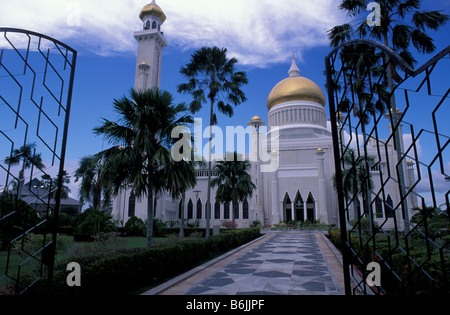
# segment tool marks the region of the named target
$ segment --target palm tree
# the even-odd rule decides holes
[[[438,11],[420,11],[421,0],[378,0],[381,11],[381,26],[370,27],[365,18],[356,28],[349,23],[334,27],[329,32],[329,36],[332,46],[336,47],[345,42],[355,37],[362,38],[370,38],[382,42],[385,46],[390,47],[400,54],[400,56],[412,66],[417,62],[413,57],[409,49],[412,45],[421,53],[431,53],[435,51],[436,47],[432,38],[424,32],[431,30],[435,31],[447,23],[449,16]],[[373,1],[357,0],[342,0],[341,4],[339,8],[344,11],[350,16],[354,18],[362,13],[367,14],[366,8],[368,3]],[[410,21],[407,21],[407,17],[410,17]]]
[[[182,209],[184,209],[185,195],[186,191],[195,187],[197,183],[197,173],[194,160],[185,160],[178,162],[172,162],[169,169],[167,169],[167,179],[168,183],[172,188],[172,195],[175,197],[181,197]],[[184,218],[182,213],[180,225],[180,237],[184,237]]]
[[[338,193],[343,193],[345,198],[351,199],[352,198],[357,198],[357,196],[362,196],[363,200],[364,213],[369,213],[369,203],[370,193],[373,189],[374,185],[370,171],[368,168],[368,164],[373,165],[375,158],[371,156],[361,156],[357,157],[355,151],[349,148],[343,156],[343,163],[344,169],[342,172],[342,185],[343,191]],[[333,187],[337,190],[337,178],[335,173],[332,178],[333,183]]]
[[[336,47],[349,40],[355,38],[369,38],[379,41],[396,52],[412,67],[417,63],[410,50],[411,46],[421,53],[433,53],[436,49],[433,39],[424,32],[431,30],[435,31],[446,24],[450,18],[449,16],[438,11],[419,11],[421,4],[421,0],[379,0],[381,17],[381,26],[376,26],[371,28],[367,23],[367,19],[363,19],[363,22],[358,25],[353,26],[349,23],[337,26],[331,29],[328,34],[332,47]],[[376,57],[373,52],[375,50],[368,48],[357,48],[365,45],[359,45],[346,47],[347,50],[341,54],[341,59],[349,56],[354,59],[352,64],[361,65],[364,70],[380,62],[380,56]],[[393,94],[395,80],[401,80],[396,72],[395,66],[389,62],[389,58],[384,56],[387,66],[387,86],[383,86],[384,94],[391,93],[390,106],[395,114],[396,112],[396,107],[395,98]],[[339,8],[344,11],[350,16],[355,18],[362,13],[367,14],[367,4],[372,1],[358,0],[342,0],[341,4]],[[393,114],[393,126],[397,125],[397,116]],[[396,132],[396,143],[400,143],[399,135]],[[353,55],[357,54],[361,57],[351,57],[353,49]],[[410,22],[406,19],[410,16]],[[360,70],[361,73],[365,72]]]
[[[431,30],[436,31],[449,21],[450,16],[444,14],[439,11],[420,11],[421,0],[379,0],[381,17],[381,26],[376,26],[371,28],[367,23],[367,19],[363,19],[363,22],[358,25],[353,26],[349,23],[337,26],[331,29],[328,34],[332,46],[336,47],[349,40],[355,38],[370,38],[378,41],[397,52],[412,68],[417,62],[410,50],[411,46],[421,53],[433,53],[436,49],[433,39],[424,32]],[[367,14],[367,4],[372,1],[358,0],[342,0],[341,4],[339,8],[344,11],[350,16],[355,18],[362,13]],[[401,80],[396,72],[395,66],[389,62],[389,57],[384,57],[387,66],[387,86],[382,89],[391,93],[390,105],[394,114],[396,111],[396,107],[395,98],[393,94],[395,80]],[[360,59],[353,60],[353,64],[361,65],[365,69],[372,66],[380,60],[375,62],[374,57],[366,57],[371,54],[370,49],[366,48],[364,52],[359,51]],[[393,126],[397,125],[397,118],[395,114],[393,116]],[[399,135],[396,132],[396,143],[400,143]],[[347,50],[357,50],[359,49],[351,46]],[[350,54],[341,54],[341,56],[352,55]],[[364,62],[364,59],[369,59]]]
[[[39,181],[44,185],[44,189],[49,192],[49,198],[55,200],[56,197],[57,187],[57,186],[59,175],[55,178],[52,179],[50,175],[46,174],[41,176],[42,180],[43,181]],[[70,177],[68,173],[64,169],[62,178],[61,195],[61,199],[65,199],[69,197],[70,189],[67,185],[64,184],[70,184]]]
[[[36,146],[35,142],[30,144],[27,144],[13,151],[13,154],[5,159],[5,163],[11,166],[18,165],[22,162],[22,167],[20,171],[19,170],[18,183],[17,194],[18,198],[21,198],[22,188],[24,184],[25,177],[24,176],[24,171],[34,166],[40,169],[46,168],[42,161],[41,153],[36,153]]]
[[[243,160],[241,155],[236,152],[232,153],[227,153],[227,157],[225,161],[219,161],[215,164],[214,169],[216,176],[212,181],[212,187],[218,187],[216,194],[216,201],[227,203],[231,201],[234,203],[243,202],[248,198],[252,196],[256,186],[253,182],[249,172],[251,168],[251,163],[247,160]],[[234,224],[235,219],[234,210],[232,212],[232,220]],[[231,155],[233,159],[229,159]]]
[[[118,100],[114,100],[114,109],[119,115],[118,123],[105,119],[102,125],[93,130],[98,135],[102,135],[107,142],[114,146],[95,155],[104,159],[104,168],[100,180],[105,181],[111,184],[113,193],[117,195],[124,185],[131,186],[136,198],[147,197],[147,245],[151,246],[153,239],[154,195],[163,190],[168,191],[177,196],[185,187],[185,182],[192,178],[191,168],[181,162],[176,163],[172,160],[170,151],[175,141],[171,136],[172,131],[175,127],[187,125],[193,123],[192,117],[184,113],[188,110],[184,104],[174,105],[174,99],[170,93],[156,89],[141,91],[131,90],[130,98],[124,97]]]
[[[87,201],[91,203],[94,209],[100,210],[102,206],[102,197],[103,199],[103,206],[109,203],[111,199],[111,187],[107,181],[99,180],[104,167],[102,160],[94,156],[85,156],[80,159],[78,168],[75,172],[75,182],[78,182],[81,178],[81,183],[79,189],[79,193],[81,204]]]
[[[209,224],[211,215],[211,175],[212,165],[211,161],[212,139],[212,126],[217,123],[217,117],[214,111],[216,106],[219,111],[228,116],[232,117],[234,113],[233,106],[237,106],[247,100],[245,94],[241,89],[242,86],[247,84],[248,80],[245,72],[235,72],[235,66],[238,62],[236,58],[227,59],[227,48],[209,47],[203,47],[193,53],[189,64],[182,68],[180,72],[189,82],[178,85],[178,92],[190,94],[194,99],[189,106],[190,111],[194,114],[200,111],[204,104],[209,101],[210,109],[210,129],[208,171],[207,205],[206,222],[206,239],[210,234]]]

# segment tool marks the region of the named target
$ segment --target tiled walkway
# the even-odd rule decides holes
[[[274,233],[244,250],[239,251],[223,260],[216,263],[198,273],[193,273],[191,277],[174,285],[166,290],[154,290],[146,294],[173,294],[196,295],[339,295],[343,293],[335,278],[339,276],[339,267],[330,265],[330,254],[319,234],[312,232],[301,232],[297,233]],[[325,248],[328,253],[323,253]]]
[[[310,233],[304,234],[279,234],[246,253],[184,293],[188,295],[292,295],[342,294],[333,278],[314,234]]]

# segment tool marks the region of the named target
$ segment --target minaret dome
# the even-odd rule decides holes
[[[161,8],[156,4],[155,0],[153,0],[151,3],[143,7],[143,8],[141,11],[139,16],[141,20],[143,20],[145,16],[150,15],[157,17],[161,20],[161,23],[164,23],[166,19],[166,16]]]

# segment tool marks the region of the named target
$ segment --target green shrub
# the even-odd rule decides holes
[[[185,237],[189,237],[192,235],[190,234],[196,233],[201,235],[201,237],[205,237],[206,231],[206,229],[205,228],[185,227],[184,229],[184,233]],[[174,227],[172,228],[167,228],[163,231],[165,231],[165,236],[174,234],[179,235],[180,229],[179,227]],[[226,231],[226,229],[222,228],[220,230],[221,234],[222,233]]]
[[[157,218],[154,218],[153,221],[153,236],[156,237],[164,237],[166,232],[167,227],[165,222]],[[147,221],[146,219],[145,226],[147,226]]]
[[[261,228],[262,225],[260,221],[258,220],[254,220],[256,221],[253,221],[250,227]]]
[[[74,231],[73,235],[75,241],[93,241],[94,236],[100,233],[105,233],[114,232],[116,228],[111,216],[105,214],[95,209],[89,209],[84,212],[78,215],[74,220]]]
[[[426,242],[419,242],[413,238],[415,234],[411,233],[408,256],[405,251],[406,247],[404,240],[400,240],[398,245],[395,244],[395,238],[393,235],[378,233],[375,238],[364,238],[360,239],[357,232],[348,232],[347,239],[352,249],[352,263],[364,272],[369,262],[378,262],[381,266],[381,276],[383,288],[388,295],[446,294],[450,293],[444,285],[450,283],[450,259],[448,255],[441,255],[438,250],[433,250],[427,251]],[[332,242],[337,248],[342,249],[341,239],[340,230],[336,228],[330,228],[328,231],[329,237]],[[368,225],[362,220],[361,232],[367,233]]]
[[[32,207],[22,200],[17,200],[9,198],[6,196],[0,196],[0,217],[3,217],[0,221],[0,250],[6,249],[9,245],[10,241],[36,225],[39,220],[36,213]]]
[[[136,236],[140,237],[145,236],[146,232],[146,228],[145,224],[143,220],[134,216],[133,215],[127,222],[124,227],[124,232],[125,232],[127,236]]]
[[[254,228],[231,231],[218,235],[214,235],[207,239],[189,240],[165,247],[157,247],[122,251],[113,255],[104,253],[100,255],[74,257],[57,267],[53,281],[54,294],[63,295],[73,295],[124,294],[143,286],[155,285],[165,280],[187,271],[204,262],[211,259],[220,254],[250,241],[260,236],[259,229]],[[70,288],[66,284],[66,267],[68,262],[79,262],[82,272],[81,287]],[[43,287],[36,286],[32,294],[44,294]]]
[[[340,229],[335,227],[333,228],[331,228],[328,230],[328,234],[331,241],[338,249],[342,249],[342,245]]]

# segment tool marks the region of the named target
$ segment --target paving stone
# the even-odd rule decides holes
[[[331,273],[314,234],[310,233],[288,233],[275,235],[270,239],[251,250],[222,268],[184,293],[188,295],[210,295],[214,294],[239,295],[272,295],[283,294],[302,295],[325,294],[341,294],[335,283],[334,277]]]

